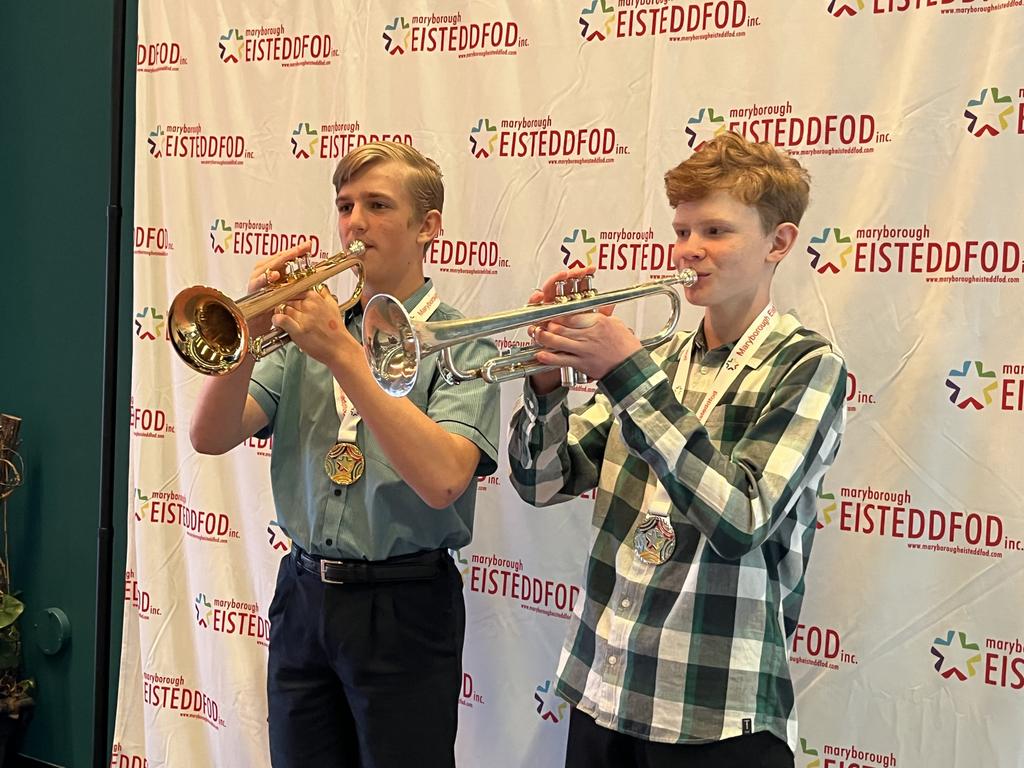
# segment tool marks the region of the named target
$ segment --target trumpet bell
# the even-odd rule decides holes
[[[376,294],[365,306],[363,320],[363,340],[365,354],[373,375],[383,390],[394,397],[406,396],[416,383],[421,352],[419,339],[412,320],[402,304],[393,296],[386,294]]]
[[[287,334],[275,328],[259,336],[252,337],[249,322],[252,318],[269,313],[276,306],[319,286],[326,279],[348,269],[355,270],[357,284],[351,297],[338,306],[343,312],[359,301],[364,283],[363,267],[360,258],[366,250],[362,241],[353,240],[345,251],[311,265],[306,257],[304,268],[294,261],[284,266],[285,274],[282,280],[233,301],[218,290],[200,285],[184,289],[176,295],[168,311],[170,340],[181,359],[196,372],[206,375],[224,375],[236,370],[248,354],[257,361],[291,341]]]
[[[232,371],[245,355],[249,345],[248,327],[235,302],[216,289],[199,285],[182,290],[174,299],[168,313],[172,346],[183,361],[199,373],[210,375],[223,375]]]

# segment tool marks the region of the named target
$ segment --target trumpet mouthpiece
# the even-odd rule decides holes
[[[679,273],[682,283],[686,287],[691,287],[697,283],[698,279],[698,274],[691,268],[684,268]]]
[[[346,250],[347,256],[357,258],[363,255],[365,251],[365,244],[359,240],[352,240],[349,244]]]

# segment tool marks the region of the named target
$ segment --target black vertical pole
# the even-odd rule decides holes
[[[97,555],[97,575],[92,763],[95,768],[110,766],[107,742],[110,674],[113,517],[113,487],[115,468],[114,454],[117,417],[116,376],[118,346],[120,263],[122,209],[122,160],[125,47],[125,0],[113,0],[111,95],[110,113],[111,127],[109,196],[107,211],[107,230],[104,339],[105,343],[102,386],[100,488]]]

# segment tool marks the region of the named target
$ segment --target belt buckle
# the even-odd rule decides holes
[[[344,580],[330,578],[327,574],[326,567],[331,561],[320,559],[320,578],[322,583],[340,585],[345,583]]]

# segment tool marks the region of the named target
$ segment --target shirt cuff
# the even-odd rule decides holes
[[[557,409],[567,398],[569,389],[559,386],[548,394],[540,395],[533,388],[527,376],[524,380],[523,405],[529,415],[536,418],[543,419]]]
[[[602,378],[597,384],[598,388],[609,400],[616,416],[627,409],[662,381],[667,381],[666,375],[656,363],[646,349],[640,349],[634,353]]]

